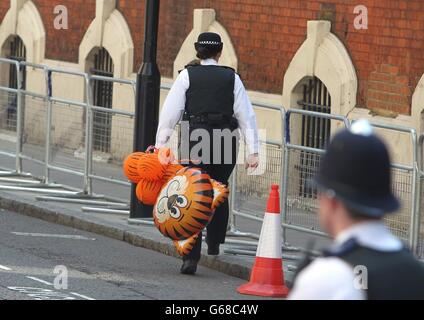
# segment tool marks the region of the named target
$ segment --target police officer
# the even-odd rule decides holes
[[[386,146],[373,132],[372,128],[365,119],[354,123],[350,130],[344,130],[335,136],[322,160],[316,181],[320,190],[319,203],[319,217],[321,225],[334,239],[334,246],[324,252],[323,257],[316,258],[312,263],[301,268],[295,279],[294,286],[289,299],[424,299],[424,267],[384,225],[382,219],[384,215],[398,210],[399,202],[391,191],[390,161]]]
[[[258,136],[255,113],[239,75],[231,68],[217,65],[223,49],[223,44],[219,35],[215,33],[206,32],[199,35],[195,47],[200,63],[190,64],[180,72],[165,101],[160,117],[156,141],[156,147],[163,147],[168,141],[180,119],[183,118],[182,126],[188,123],[189,140],[183,132],[180,150],[182,159],[189,159],[195,166],[203,169],[214,179],[226,185],[237,161],[238,149],[238,129],[240,129],[246,141],[248,154],[246,168],[256,168],[259,162],[258,157]],[[219,255],[219,247],[225,240],[229,215],[228,200],[217,209],[213,218],[207,227],[206,241],[208,245],[208,255]],[[186,274],[195,274],[200,257],[202,240],[200,235],[198,241],[188,256],[183,258],[181,273]],[[199,149],[199,143],[202,147],[198,153],[193,151]],[[221,134],[215,135],[217,130],[221,130]],[[200,133],[206,133],[207,139]]]

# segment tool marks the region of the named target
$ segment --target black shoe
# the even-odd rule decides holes
[[[219,243],[215,243],[213,244],[208,244],[208,255],[219,255],[220,251],[220,245]]]
[[[197,261],[188,259],[188,260],[183,261],[183,264],[180,271],[183,274],[189,275],[193,275],[196,273],[197,267]]]

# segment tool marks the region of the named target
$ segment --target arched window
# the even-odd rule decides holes
[[[302,92],[302,98],[297,102],[301,110],[331,114],[331,97],[325,84],[317,77],[308,77],[300,84]],[[331,127],[331,120],[314,116],[303,115],[301,121],[300,144],[305,147],[320,149],[325,149],[330,139]],[[310,197],[315,198],[317,195],[317,190],[310,182],[311,178],[316,175],[319,165],[319,155],[315,153],[305,152],[301,152],[300,157],[300,167],[299,165],[300,177],[299,194],[303,197]]]
[[[109,153],[110,151],[111,139],[112,117],[110,113],[95,110],[93,113],[93,146],[94,150]],[[102,80],[93,80],[92,90],[93,104],[95,106],[111,109],[113,100],[113,84],[114,83]],[[114,73],[114,66],[112,58],[106,49],[102,48],[93,55],[93,66],[90,70],[90,74],[106,77],[113,77]]]
[[[18,61],[26,61],[26,49],[24,44],[22,40],[19,36],[13,36],[5,43],[6,49],[6,58]],[[6,121],[5,125],[6,129],[12,131],[16,131],[17,119],[17,94],[11,94],[8,98],[8,102],[6,110]],[[17,89],[18,87],[18,76],[16,68],[11,64],[8,69],[8,85],[10,88]],[[22,84],[22,88],[25,89],[26,85],[26,72],[23,66],[21,70],[22,79],[21,77]]]
[[[317,77],[310,77],[303,85],[303,99],[297,102],[301,109],[309,111],[319,112],[331,114],[331,97],[324,83]],[[303,146],[320,149],[324,149],[330,139],[331,125],[330,120],[311,116],[303,116],[302,119],[301,145]]]

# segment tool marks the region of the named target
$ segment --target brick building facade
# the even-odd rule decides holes
[[[354,9],[359,2],[352,0],[302,0],[296,1],[276,0],[162,0],[158,58],[161,71],[164,76],[171,77],[174,60],[185,38],[192,28],[192,13],[194,9],[206,7],[215,9],[218,21],[226,28],[233,42],[239,61],[239,71],[250,90],[277,94],[281,92],[284,74],[292,58],[304,40],[308,20],[325,19],[332,21],[332,30],[346,47],[354,65],[358,76],[358,90],[357,105],[378,111],[387,110],[397,114],[411,114],[411,97],[418,82],[424,71],[424,2],[420,0],[363,0],[359,3],[368,7],[369,26],[367,30],[356,30],[353,23],[356,16]],[[95,16],[96,5],[94,0],[64,0],[59,3],[68,7],[69,19],[69,30],[57,30],[52,26],[55,15],[53,11],[54,3],[49,0],[33,0],[42,18],[46,32],[46,59],[74,62],[78,62],[78,47],[88,27]],[[129,26],[135,46],[134,70],[141,64],[144,20],[144,1],[124,0],[117,0],[116,7],[124,16]],[[2,0],[0,4],[0,22],[11,5],[8,1]]]

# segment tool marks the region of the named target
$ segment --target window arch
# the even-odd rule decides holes
[[[357,77],[356,72],[350,57],[342,42],[331,32],[331,23],[328,21],[308,21],[307,30],[307,38],[293,58],[284,76],[283,99],[283,106],[286,108],[297,108],[297,94],[296,90],[297,86],[302,79],[306,77],[318,77],[325,85],[331,96],[333,107],[331,111],[333,114],[346,115],[356,106],[357,90]]]

